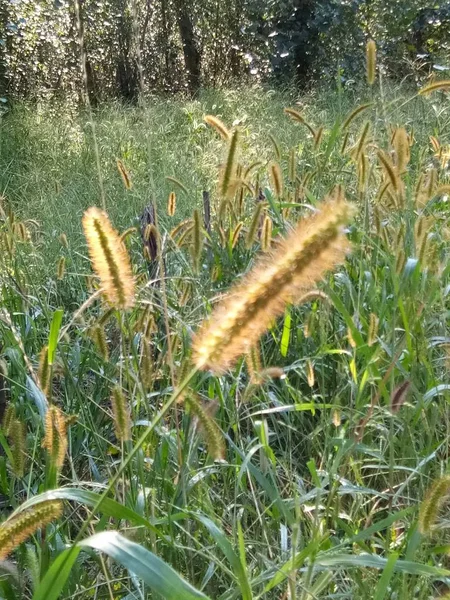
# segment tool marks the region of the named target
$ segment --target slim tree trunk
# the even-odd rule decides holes
[[[0,2],[0,97],[5,97],[7,94],[9,86],[9,79],[6,62],[6,53],[8,45],[7,38],[7,26],[9,18],[8,9],[8,2]]]
[[[199,90],[201,82],[201,59],[199,50],[196,42],[194,29],[189,9],[191,3],[185,0],[176,0],[175,4],[177,16],[178,25],[182,42],[186,71],[187,69],[189,91],[194,94]]]

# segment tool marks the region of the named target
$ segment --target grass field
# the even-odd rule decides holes
[[[450,103],[444,90],[422,95],[397,85],[316,91],[304,96],[261,88],[204,92],[198,100],[153,99],[138,107],[104,106],[91,114],[66,107],[17,105],[0,123],[0,192],[3,196],[0,220],[0,353],[7,404],[0,436],[0,592],[0,598],[217,599],[422,599],[450,597],[449,520],[444,508],[449,489],[449,290]],[[82,228],[83,213],[92,206],[104,207],[120,234],[133,227],[120,242],[102,217],[85,217],[94,272]],[[225,300],[223,294],[261,259],[266,261],[250,281]],[[143,252],[139,217],[152,202],[157,216],[143,232],[148,250]],[[216,115],[228,129],[222,132],[204,122],[205,115]],[[211,220],[203,218],[203,191],[211,193]],[[97,227],[112,248],[109,258],[93,230]],[[135,285],[126,280],[127,253],[131,260]],[[291,230],[317,213],[315,225]],[[111,280],[101,277],[105,260]],[[214,309],[211,325],[200,326]]]

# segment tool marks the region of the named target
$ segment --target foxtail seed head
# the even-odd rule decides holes
[[[129,190],[132,188],[132,184],[130,176],[124,164],[120,159],[116,159],[116,162],[118,170],[123,182],[126,189]]]
[[[128,255],[125,246],[121,241],[118,232],[112,226],[107,214],[103,211],[95,207],[91,207],[83,215],[83,226],[88,245],[89,253],[94,270],[100,279],[103,293],[109,304],[115,308],[124,309],[132,307],[134,303],[134,281]]]
[[[418,526],[420,533],[426,535],[430,533],[436,522],[440,508],[449,495],[450,491],[450,475],[445,475],[435,481],[429,489],[425,498],[419,509],[419,521]]]
[[[376,44],[374,40],[369,40],[366,47],[366,63],[367,77],[367,81],[369,85],[373,85],[375,81],[376,73]]]
[[[283,194],[283,177],[281,169],[278,163],[272,160],[268,167],[270,178],[275,195],[279,198],[281,198]]]
[[[96,323],[91,329],[90,333],[93,340],[99,352],[104,360],[108,362],[109,356],[109,350],[106,336],[104,327],[101,323]]]
[[[167,211],[169,216],[174,216],[176,208],[176,196],[175,192],[171,191],[169,195],[168,200],[168,204]]]
[[[61,256],[58,261],[57,268],[57,278],[60,282],[64,277],[65,273],[65,257]]]
[[[409,137],[404,127],[399,127],[401,128],[396,129],[393,136],[392,144],[394,148],[395,152],[397,169],[399,174],[404,173],[409,162],[410,158],[410,148]]]
[[[264,208],[264,204],[260,201],[256,206],[254,211],[250,225],[246,235],[245,244],[247,249],[251,248],[254,242],[258,228],[260,224],[262,212]]]
[[[238,148],[239,132],[236,128],[233,132],[230,137],[226,162],[222,170],[222,174],[220,184],[220,193],[223,198],[231,199],[235,189],[233,184],[235,180]]]
[[[66,248],[68,248],[68,241],[67,236],[65,233],[61,233],[59,236],[59,240],[62,246]]]
[[[261,236],[261,249],[265,252],[269,251],[271,247],[272,239],[272,225],[273,227],[272,219],[267,215],[266,215],[263,222]]]
[[[214,129],[225,141],[229,140],[231,133],[224,123],[220,119],[215,116],[211,115],[206,115],[203,120]]]
[[[200,431],[204,438],[208,448],[208,451],[215,460],[223,460],[225,453],[225,447],[223,437],[220,429],[214,419],[211,413],[215,407],[215,403],[204,406],[198,398],[194,394],[190,394],[185,397],[185,402],[188,406],[191,412],[197,419]]]
[[[48,347],[44,346],[41,350],[39,360],[38,373],[38,377],[40,385],[42,391],[47,395],[49,390],[51,374],[51,369],[48,358]]]
[[[114,419],[115,431],[117,439],[123,442],[131,440],[131,429],[129,408],[121,387],[117,384],[112,391],[111,401]]]
[[[9,437],[13,447],[13,456],[12,469],[17,477],[23,477],[25,468],[26,448],[26,433],[25,424],[17,418],[10,423],[9,430]]]
[[[248,353],[269,326],[273,319],[283,313],[286,305],[298,295],[302,295],[311,290],[327,271],[342,263],[349,249],[349,244],[343,232],[343,227],[351,218],[353,211],[350,205],[344,201],[328,200],[322,204],[318,213],[301,221],[287,238],[279,242],[275,251],[266,255],[244,279],[240,284],[235,287],[213,312],[209,320],[195,337],[193,345],[195,365],[200,369],[210,370],[217,374],[221,374],[234,363],[240,355]]]
[[[203,233],[200,212],[198,209],[194,209],[193,222],[194,226],[192,232],[192,242],[191,251],[193,263],[194,270],[195,274],[199,272],[200,262],[203,246]]]
[[[7,520],[0,525],[0,560],[4,560],[10,553],[29,537],[39,528],[44,527],[54,520],[60,517],[62,513],[62,502],[58,501],[45,501]]]
[[[67,437],[67,428],[66,419],[62,411],[52,404],[47,411],[45,421],[45,435],[43,443],[43,447],[48,451],[52,464],[58,469],[61,469],[64,463],[68,444]]]
[[[231,241],[231,245],[233,249],[235,248],[239,240],[240,233],[244,224],[241,220],[236,226],[233,232],[232,238]]]

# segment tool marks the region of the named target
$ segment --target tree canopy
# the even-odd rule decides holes
[[[449,52],[450,2],[427,2],[422,0],[244,0],[4,0],[0,4],[0,96],[32,97],[59,94],[81,96],[86,88],[93,103],[111,96],[135,102],[141,89],[147,92],[175,92],[187,90],[194,94],[200,86],[216,86],[245,77],[260,79],[272,76],[297,80],[302,85],[321,77],[334,77],[339,71],[344,78],[352,78],[361,66],[362,48],[369,37],[376,40],[385,70],[394,75],[405,75],[405,65],[432,66]],[[437,64],[437,68],[445,69],[446,65]]]

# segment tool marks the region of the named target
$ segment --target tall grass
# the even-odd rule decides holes
[[[445,511],[449,446],[447,297],[450,288],[448,226],[450,109],[442,90],[422,97],[380,81],[367,88],[316,91],[305,97],[259,89],[206,92],[196,101],[154,99],[135,109],[109,105],[93,113],[108,216],[89,207],[101,204],[91,128],[82,113],[19,105],[1,124],[0,319],[1,371],[8,403],[0,432],[1,540],[16,523],[28,525],[2,553],[0,588],[3,598],[193,598],[230,599],[287,598],[302,600],[320,598],[429,599],[449,591],[450,581]],[[213,372],[197,370],[202,334],[214,339],[217,362],[238,339],[233,355]],[[95,276],[91,267],[81,225],[83,217],[109,226],[95,241],[86,227]],[[121,264],[126,266],[126,290],[133,288],[133,302],[115,302],[121,284]],[[341,252],[321,269],[319,256],[338,236]],[[256,309],[277,297],[277,285],[283,300],[262,321]],[[333,218],[346,197],[355,212],[354,220]],[[40,520],[47,504],[59,510]]]

